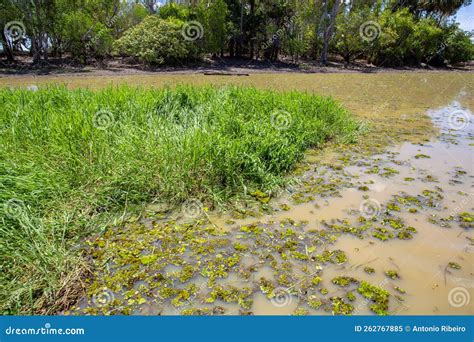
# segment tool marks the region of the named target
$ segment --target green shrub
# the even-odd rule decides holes
[[[392,66],[405,65],[417,65],[423,62],[432,64],[455,63],[471,60],[473,57],[473,46],[468,33],[462,31],[455,25],[449,24],[445,27],[440,27],[434,19],[430,18],[425,18],[417,19],[406,9],[395,12],[386,9],[378,20],[381,27],[381,32],[379,38],[374,41],[369,47],[369,60],[378,65]]]
[[[456,25],[452,25],[452,26],[444,28],[444,38],[443,47],[441,55],[444,60],[449,64],[456,64],[462,62],[470,61],[474,59],[474,45],[472,39],[472,34],[468,32],[463,31]]]
[[[432,60],[432,56],[436,56],[441,51],[442,47],[443,32],[441,28],[439,28],[433,19],[421,19],[413,25],[413,31],[407,39],[407,49],[405,59],[409,62],[420,64],[422,62],[429,62]]]
[[[341,14],[337,19],[336,32],[333,41],[332,47],[334,51],[343,57],[345,61],[349,63],[358,57],[362,56],[366,49],[367,44],[361,37],[360,28],[364,23],[369,21],[369,12],[364,8],[348,12],[347,14]]]
[[[147,63],[160,65],[167,64],[174,64],[198,58],[198,49],[194,42],[186,41],[181,32],[182,27],[184,23],[178,19],[163,20],[157,16],[149,16],[139,24],[126,31],[123,36],[114,43],[114,53],[118,55],[135,57],[142,61]]]
[[[381,32],[378,38],[373,43],[370,48],[370,61],[377,65],[391,66],[404,64],[404,61],[407,60],[410,53],[410,47],[408,44],[409,38],[413,33],[415,29],[415,21],[413,15],[406,9],[394,12],[387,10],[383,12],[378,20],[381,28]]]
[[[88,56],[99,58],[103,58],[111,53],[113,38],[110,30],[104,24],[97,22],[88,14],[81,11],[77,11],[68,14],[63,17],[64,23],[63,33],[65,49],[71,53],[73,57],[85,63]]]
[[[160,18],[165,19],[173,18],[185,21],[189,20],[190,12],[190,8],[184,5],[174,3],[170,3],[160,7],[159,10],[158,14]]]

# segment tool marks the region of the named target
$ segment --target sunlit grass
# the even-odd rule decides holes
[[[63,299],[71,296],[85,266],[80,254],[80,245],[83,238],[100,231],[111,217],[136,205],[158,201],[177,205],[192,197],[212,206],[227,203],[247,190],[269,191],[285,184],[288,174],[308,148],[320,146],[328,140],[354,141],[359,126],[346,111],[331,99],[298,92],[283,93],[246,88],[179,87],[175,89],[142,89],[123,86],[95,91],[52,87],[36,91],[0,89],[1,115],[0,206],[0,255],[1,265],[0,304],[2,313],[50,313],[64,307]]]

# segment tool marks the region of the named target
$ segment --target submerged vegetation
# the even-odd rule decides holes
[[[206,210],[249,193],[264,204],[273,190],[286,183],[286,175],[303,156],[306,149],[320,146],[329,140],[348,142],[355,140],[359,126],[349,113],[331,99],[298,92],[282,93],[245,88],[179,87],[175,89],[142,89],[123,87],[92,91],[53,87],[36,91],[1,89],[1,117],[0,214],[2,241],[0,248],[1,269],[0,311],[4,313],[52,313],[64,307],[63,297],[72,297],[84,269],[84,262],[79,249],[82,239],[102,230],[111,219],[144,203],[177,205],[192,198]],[[211,262],[200,273],[215,279],[225,275],[226,271]],[[140,255],[140,263],[145,266],[157,263],[154,255]],[[189,290],[180,293],[176,303],[186,299],[190,294]],[[179,278],[187,279],[194,273],[188,268]],[[122,258],[139,257],[130,249]],[[226,293],[221,290],[210,297],[217,298]],[[235,244],[235,250],[245,250],[245,245]],[[239,260],[227,259],[229,268]],[[244,297],[231,295],[241,301]]]

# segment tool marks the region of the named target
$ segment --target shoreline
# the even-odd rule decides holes
[[[148,67],[141,65],[132,65],[113,60],[102,66],[89,65],[85,66],[76,66],[57,64],[53,63],[47,66],[37,67],[28,66],[16,68],[11,68],[0,65],[0,79],[11,78],[38,77],[91,76],[95,77],[102,76],[129,76],[190,75],[213,76],[235,76],[244,77],[255,74],[366,74],[401,73],[474,73],[474,60],[462,67],[439,67],[423,66],[415,67],[411,66],[401,67],[377,67],[359,63],[347,66],[339,62],[332,62],[327,66],[321,66],[315,63],[309,63],[294,64],[282,62],[266,62],[251,60],[224,60],[217,63],[211,62],[194,65],[190,65],[179,67]]]

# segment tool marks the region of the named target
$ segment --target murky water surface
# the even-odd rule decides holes
[[[253,314],[257,315],[290,314],[474,314],[474,291],[473,272],[474,150],[474,74],[459,73],[393,74],[275,75],[265,74],[242,78],[173,75],[112,78],[106,82],[85,77],[0,79],[0,84],[21,85],[63,82],[70,86],[97,86],[122,82],[151,86],[173,85],[178,83],[219,84],[236,83],[278,89],[299,89],[336,97],[372,128],[355,146],[329,146],[323,151],[309,151],[306,159],[295,171],[293,184],[277,194],[251,194],[252,201],[242,201],[232,212],[220,213],[202,211],[199,206],[175,213],[154,207],[142,219],[132,218],[125,224],[90,242],[90,256],[97,270],[90,280],[88,294],[73,312],[117,314]]]

